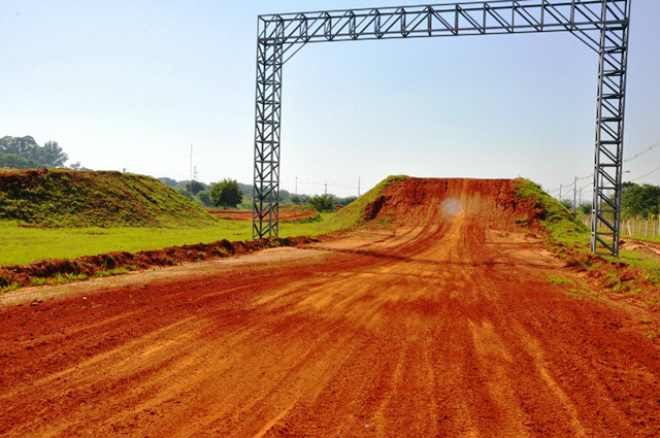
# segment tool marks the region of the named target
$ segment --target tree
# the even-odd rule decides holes
[[[236,206],[242,202],[243,195],[236,180],[225,179],[211,186],[210,197],[214,206],[221,206],[225,209],[232,208],[236,208]]]
[[[283,189],[279,191],[279,198],[280,202],[286,202],[290,201],[292,196],[291,193],[286,190]]]
[[[314,209],[320,212],[333,211],[334,209],[334,195],[319,195],[313,197],[309,199],[310,204],[314,207]]]
[[[21,137],[16,137],[6,136],[0,139],[0,153],[7,154],[17,155],[29,160],[31,159],[35,159],[34,152],[39,146],[36,142],[33,137],[29,136]]]
[[[194,195],[190,192],[184,188],[176,188],[175,190],[180,194],[191,200],[194,200]]]
[[[6,136],[0,139],[0,154],[5,154],[19,156],[26,160],[27,163],[38,163],[32,166],[33,168],[38,167],[62,167],[69,158],[57,142],[51,141],[47,142],[43,147],[38,145],[34,138],[30,136],[18,137]]]
[[[647,217],[650,215],[657,215],[659,211],[660,201],[660,187],[646,184],[642,186],[635,184],[626,183],[622,195],[622,208],[624,213],[628,216],[640,216]]]
[[[43,147],[36,149],[36,153],[37,157],[35,159],[41,163],[49,167],[61,167],[65,164],[68,159],[67,155],[59,145],[56,141],[50,141],[45,143]]]
[[[579,207],[580,212],[585,215],[590,215],[592,212],[592,207],[593,209],[592,203],[582,203]]]
[[[176,188],[177,186],[177,181],[171,178],[167,177],[162,177],[158,178],[158,180],[165,185],[171,188]]]
[[[33,160],[27,159],[21,156],[14,154],[6,154],[0,153],[0,168],[21,169],[28,169],[43,168],[43,166]]]
[[[200,182],[194,180],[186,182],[186,186],[187,190],[196,195],[203,190],[206,189],[206,185]]]
[[[203,190],[198,193],[197,196],[198,199],[202,205],[209,207],[213,205],[210,195],[210,191],[208,190]]]

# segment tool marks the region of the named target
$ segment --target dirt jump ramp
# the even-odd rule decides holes
[[[543,243],[515,224],[536,208],[515,196],[515,182],[506,180],[428,180],[411,178],[391,185],[364,213],[371,225],[332,241],[264,251],[254,255],[135,275],[130,280],[106,279],[86,283],[43,301],[5,304],[0,307],[0,435],[4,437],[653,437],[660,436],[660,348],[644,332],[660,325],[657,315],[622,301],[612,302],[577,272],[568,271],[546,251]],[[576,284],[576,292],[549,281],[550,276],[568,278]]]

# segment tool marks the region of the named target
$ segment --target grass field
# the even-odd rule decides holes
[[[251,239],[251,223],[243,221],[217,221],[219,222],[197,228],[131,228],[127,227],[107,228],[26,228],[11,224],[0,224],[0,234],[4,237],[0,241],[0,266],[25,264],[44,259],[71,259],[82,256],[118,251],[134,252],[143,250],[156,249],[187,244],[208,243],[224,239],[235,241]],[[315,235],[337,229],[335,228],[320,227],[330,215],[325,213],[321,222],[301,223],[280,223],[280,237],[288,237],[302,235]]]

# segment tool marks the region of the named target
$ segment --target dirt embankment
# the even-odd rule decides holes
[[[197,262],[227,257],[244,255],[255,251],[283,246],[288,247],[318,241],[318,238],[306,237],[292,237],[290,238],[270,238],[258,240],[232,242],[224,240],[207,244],[199,244],[165,248],[161,250],[150,250],[133,253],[125,252],[115,252],[92,256],[86,256],[71,260],[63,259],[39,261],[32,264],[0,267],[0,287],[5,287],[13,285],[26,286],[34,284],[36,280],[52,279],[56,277],[72,278],[80,276],[90,277],[102,275],[121,268],[132,270],[146,269],[156,267],[172,266],[187,262]]]
[[[547,251],[544,243],[515,225],[532,207],[515,201],[513,181],[409,180],[386,190],[376,219],[389,219],[387,229],[365,228],[336,240],[262,252],[234,265],[225,260],[135,276],[120,286],[107,283],[32,305],[0,305],[0,435],[8,437],[135,437],[558,437],[660,437],[660,317],[646,308],[610,298],[593,279],[567,268]]]
[[[539,214],[538,205],[532,200],[522,199],[516,195],[516,181],[503,179],[498,180],[446,179],[440,180],[411,178],[407,178],[388,187],[383,194],[367,207],[363,219],[367,221],[381,217],[390,218],[394,226],[427,226],[438,222],[440,218],[455,217],[459,214],[465,214],[479,221],[481,225],[487,228],[496,228],[502,230],[520,230],[518,222],[531,217],[535,219]],[[466,191],[469,195],[466,199]]]

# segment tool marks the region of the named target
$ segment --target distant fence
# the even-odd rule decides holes
[[[660,240],[660,219],[629,218],[631,219],[623,219],[621,222],[620,236],[648,240]],[[591,217],[587,217],[582,220],[591,229]]]

